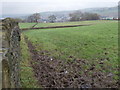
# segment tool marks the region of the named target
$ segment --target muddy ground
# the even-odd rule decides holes
[[[96,69],[96,65],[93,63],[94,64],[88,64],[90,63],[86,60],[80,59],[75,59],[71,56],[68,58],[73,58],[73,61],[59,60],[53,57],[49,57],[46,53],[50,53],[47,51],[40,51],[38,52],[33,44],[26,38],[26,42],[28,43],[29,50],[31,54],[32,58],[31,64],[32,68],[33,66],[34,74],[38,82],[38,84],[44,88],[48,87],[51,88],[104,88],[108,87],[108,88],[112,87],[113,88],[117,88],[118,86],[118,82],[112,79],[114,75],[111,73],[103,73],[102,70],[103,69],[99,70]],[[83,67],[87,66],[89,65],[89,67],[90,68],[86,69]],[[104,63],[98,63],[102,65]]]
[[[74,27],[85,26],[89,26],[94,24],[92,24],[80,25],[72,25],[60,26],[55,26],[43,27],[35,27],[37,24],[33,25],[32,27],[28,28],[24,28],[21,30],[27,30],[40,29],[45,29],[58,28],[65,28]]]

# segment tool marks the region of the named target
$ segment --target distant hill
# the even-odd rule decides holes
[[[118,17],[118,7],[117,6],[115,7],[110,7],[98,8],[94,8],[80,9],[79,10],[83,12],[97,13],[98,14],[102,16],[100,17]],[[70,13],[74,12],[77,10],[73,10],[69,11],[62,11],[48,12],[40,12],[41,16],[43,19],[47,19],[49,17],[47,16],[53,15],[53,14],[57,16],[57,18],[60,18],[64,16],[64,17],[68,17]],[[25,18],[31,14],[23,14],[19,15],[15,14],[17,15],[4,15],[2,16],[3,18],[8,17],[14,17]]]
[[[114,18],[118,17],[118,7],[117,6],[115,7],[111,7],[107,8],[109,7],[99,8],[90,8],[84,9],[80,9],[81,12],[85,12],[96,13],[100,15],[102,17],[116,17]],[[65,17],[69,15],[71,13],[76,11],[78,10],[74,10],[70,11],[65,11],[51,12],[42,12],[41,15],[43,18],[47,18],[49,16],[54,14],[55,15],[58,17],[60,17],[65,16]]]
[[[80,10],[84,12],[96,13],[102,16],[103,17],[118,17],[118,7],[116,6],[117,7],[113,7],[107,8],[109,7],[105,8],[92,8],[86,9]]]
[[[22,18],[23,19],[29,16],[31,14],[6,14],[4,15],[3,13],[2,17],[0,15],[0,18],[7,18],[5,17],[17,18]]]
[[[47,18],[51,15],[54,15],[58,17],[59,18],[64,16],[65,17],[69,16],[70,13],[74,12],[74,10],[72,11],[62,11],[50,12],[42,12],[40,13],[42,17],[43,18]]]

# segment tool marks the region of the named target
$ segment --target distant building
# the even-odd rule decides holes
[[[102,18],[102,20],[114,20],[114,17],[104,17],[106,18]]]
[[[103,17],[105,18],[101,18],[101,20],[120,20],[118,17]]]
[[[47,21],[43,21],[43,23],[47,23]]]
[[[113,20],[120,20],[118,17],[117,18],[113,18]]]
[[[64,17],[58,17],[56,18],[56,22],[64,22],[69,21],[69,17],[68,17],[62,16]]]

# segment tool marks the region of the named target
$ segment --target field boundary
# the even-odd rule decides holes
[[[44,27],[40,27],[28,28],[24,28],[21,30],[25,30],[36,29],[44,29],[57,28],[67,28],[72,27],[85,26],[89,26],[94,24],[87,24],[85,25],[73,25],[61,26],[56,26]]]

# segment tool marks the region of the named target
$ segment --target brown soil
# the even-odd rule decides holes
[[[28,44],[29,49],[31,53],[32,59],[31,65],[32,65],[35,75],[38,81],[38,84],[44,88],[46,87],[55,88],[91,88],[95,87],[100,88],[112,87],[117,88],[117,82],[113,81],[112,77],[114,76],[111,74],[103,73],[99,70],[96,69],[94,64],[90,65],[89,63],[87,60],[77,59],[76,59],[72,61],[59,60],[54,58],[55,57],[50,57],[46,55],[47,51],[39,51],[41,52],[36,51],[35,46],[33,46],[31,42],[26,39],[26,40]],[[85,69],[82,67],[88,66],[89,64],[91,68]],[[70,58],[73,58],[71,55]]]
[[[89,26],[93,24],[87,24],[85,25],[73,25],[61,26],[56,26],[44,27],[34,27],[34,26],[31,28],[24,28],[21,30],[26,30],[39,29],[44,29],[57,28],[67,28],[72,27],[85,26]]]

